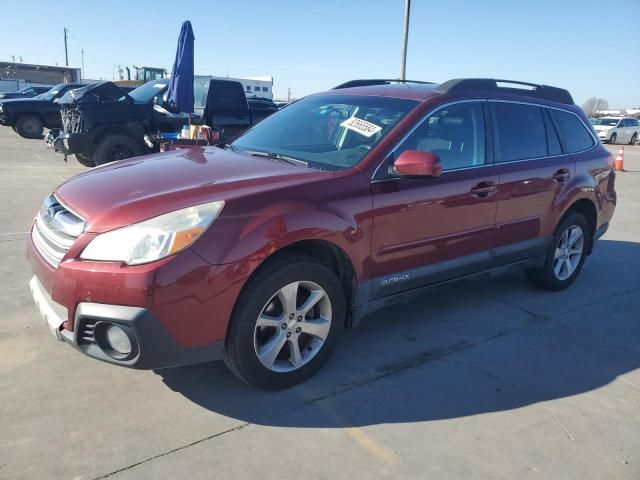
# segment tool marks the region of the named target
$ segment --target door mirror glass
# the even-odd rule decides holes
[[[439,157],[433,153],[415,150],[404,150],[394,162],[394,170],[396,174],[407,176],[439,177],[442,172],[442,165]]]

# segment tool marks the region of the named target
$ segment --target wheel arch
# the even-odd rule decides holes
[[[129,123],[127,124],[105,124],[97,127],[93,133],[91,139],[91,148],[92,152],[101,141],[108,135],[126,135],[144,147],[144,142],[143,138],[145,133],[145,129],[141,124],[135,123]]]
[[[257,274],[272,263],[281,259],[289,255],[301,254],[316,260],[335,274],[342,286],[343,291],[345,295],[345,302],[347,306],[347,316],[345,320],[346,326],[351,326],[351,305],[358,282],[353,263],[348,254],[339,246],[335,243],[324,239],[305,239],[292,242],[285,245],[263,259],[263,261],[254,269],[246,280],[245,285]]]
[[[592,252],[593,244],[598,224],[598,211],[595,202],[591,199],[583,197],[571,203],[560,218],[556,226],[556,228],[560,225],[565,217],[570,213],[578,213],[584,216],[589,226],[591,235],[587,251],[588,255]]]

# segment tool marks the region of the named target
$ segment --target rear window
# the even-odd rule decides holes
[[[213,91],[212,107],[215,111],[217,109],[224,110],[231,109],[245,111],[247,110],[246,98],[242,86],[239,82],[227,81],[221,81],[213,80],[210,87]]]
[[[493,102],[493,107],[497,132],[499,152],[498,162],[505,162],[537,158],[547,156],[547,143],[544,122],[541,108],[536,106],[520,104],[499,102]]]
[[[559,110],[550,109],[551,114],[559,131],[559,133],[563,142],[567,153],[574,153],[586,150],[590,148],[595,144],[592,136],[579,118],[575,114]]]

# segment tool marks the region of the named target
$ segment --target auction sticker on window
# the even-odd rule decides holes
[[[356,132],[366,137],[370,137],[381,131],[383,128],[375,124],[356,117],[352,117],[339,124],[343,127]]]

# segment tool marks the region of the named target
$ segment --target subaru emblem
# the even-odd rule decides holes
[[[45,212],[44,219],[47,223],[51,223],[54,217],[56,212],[54,207],[48,207]]]

